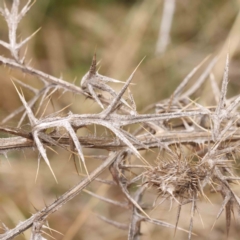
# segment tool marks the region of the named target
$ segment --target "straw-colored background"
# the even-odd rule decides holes
[[[163,13],[163,0],[90,0],[38,0],[21,24],[19,31],[19,36],[24,38],[40,27],[42,28],[28,45],[27,59],[32,60],[31,66],[71,82],[76,77],[76,85],[88,69],[95,50],[101,67],[100,73],[117,79],[125,80],[144,56],[146,56],[134,79],[135,85],[132,89],[139,112],[150,104],[168,97],[185,76],[206,57],[210,54],[219,56],[219,60],[214,70],[216,80],[220,83],[223,73],[225,57],[228,51],[231,57],[229,96],[239,94],[240,76],[240,19],[240,0],[197,1],[187,0],[177,0],[170,33],[171,41],[163,54],[157,54],[156,47],[159,37],[159,29]],[[80,177],[76,174],[72,161],[68,160],[70,154],[58,149],[58,154],[49,151],[52,166],[60,184],[56,184],[49,170],[43,162],[40,167],[40,171],[36,184],[35,179],[37,167],[37,152],[30,149],[23,151],[16,151],[8,154],[8,159],[1,155],[0,170],[0,220],[11,228],[38,210],[49,204],[57,197],[79,181]],[[98,219],[94,213],[101,214],[116,221],[127,223],[129,219],[126,212],[101,202],[83,193],[49,218],[49,226],[63,233],[64,237],[55,233],[51,233],[57,239],[69,240],[74,239],[90,239],[119,240],[127,238],[127,232],[116,229]],[[226,239],[224,215],[219,219],[211,232],[219,206],[219,199],[211,195],[212,204],[203,199],[199,210],[205,227],[202,226],[199,216],[195,216],[194,232],[200,235],[192,239]],[[0,67],[0,113],[1,119],[21,105],[9,77],[13,75],[37,87],[39,83],[32,77],[25,77],[20,73]],[[86,113],[99,111],[99,107],[90,100],[68,94],[54,102],[54,107],[60,109],[73,102],[69,110],[78,113]],[[143,223],[142,234],[142,239],[173,239],[174,231]],[[115,187],[94,183],[88,188],[100,195],[107,196],[117,200],[124,200]],[[176,215],[176,206],[169,212],[170,203],[166,203],[155,210],[154,216],[162,220],[174,223]],[[199,92],[200,101],[205,104],[212,104],[209,83],[206,83]],[[188,229],[190,208],[187,208],[181,217],[180,226]],[[239,226],[233,221],[230,233],[229,239],[239,239]],[[7,40],[7,30],[4,20],[0,20],[0,38]],[[98,165],[100,160],[89,159],[88,166],[90,171]],[[186,233],[177,232],[175,239],[187,239]],[[86,155],[107,153],[102,152],[86,150]],[[29,239],[29,231],[16,239]],[[0,54],[8,56],[7,51],[0,47]],[[14,126],[18,120],[18,118],[11,120],[9,125]],[[106,173],[101,177],[110,179],[110,175]],[[48,107],[47,111],[52,113],[53,107]],[[32,96],[26,91],[26,98]],[[193,79],[203,71],[203,67]]]

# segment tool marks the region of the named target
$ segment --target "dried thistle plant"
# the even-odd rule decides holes
[[[128,223],[120,223],[102,216],[98,216],[104,221],[120,229],[128,230],[128,240],[136,240],[141,238],[141,228],[142,222],[147,222],[157,225],[187,232],[189,240],[194,233],[193,222],[198,202],[203,198],[208,198],[205,192],[206,187],[220,194],[223,200],[215,220],[217,220],[225,209],[226,216],[226,228],[229,233],[234,207],[239,213],[240,207],[240,199],[230,187],[240,179],[234,172],[234,165],[233,158],[239,147],[239,115],[238,110],[240,99],[239,94],[230,100],[226,98],[228,81],[229,61],[227,57],[223,81],[220,91],[211,71],[217,60],[216,56],[210,60],[206,68],[195,83],[188,87],[191,78],[196,72],[201,64],[197,67],[186,77],[169,98],[157,103],[150,109],[151,113],[141,114],[137,112],[135,100],[129,87],[136,71],[139,66],[135,69],[128,79],[124,82],[101,75],[97,71],[96,55],[94,55],[92,64],[89,71],[82,77],[81,87],[35,69],[25,62],[25,55],[21,56],[20,51],[23,47],[35,34],[18,43],[17,32],[18,24],[34,3],[30,0],[20,9],[20,0],[14,0],[10,11],[5,4],[0,10],[1,14],[7,23],[9,31],[9,42],[0,41],[1,45],[10,51],[12,58],[0,57],[0,63],[10,68],[15,68],[40,80],[43,84],[42,89],[36,89],[16,79],[12,81],[34,94],[32,99],[26,101],[23,93],[17,85],[15,89],[23,105],[3,120],[0,130],[16,136],[0,139],[0,152],[4,154],[14,149],[36,148],[39,153],[38,163],[42,157],[57,182],[46,148],[54,146],[64,149],[80,159],[87,174],[76,186],[70,189],[59,197],[52,203],[19,224],[14,229],[9,229],[3,224],[4,232],[0,234],[2,240],[12,239],[22,233],[27,229],[32,228],[31,240],[44,239],[44,228],[48,228],[46,223],[48,217],[83,191],[103,201],[126,210],[130,218]],[[91,114],[70,113],[63,115],[55,112],[43,117],[37,117],[34,106],[40,109],[48,95],[52,95],[56,90],[82,95],[95,101],[102,109],[99,113]],[[179,208],[176,223],[172,224],[151,217],[151,211],[155,206],[146,207],[142,199],[149,194],[151,188],[157,189],[156,198],[177,202]],[[111,184],[117,187],[125,197],[126,202],[120,202],[95,194],[85,188],[93,181],[98,181],[105,184]],[[216,106],[203,106],[190,98],[209,76],[210,77],[212,90],[216,98]],[[104,161],[95,170],[88,172],[87,163],[83,148],[107,149],[110,153],[103,156]],[[103,137],[97,135],[89,136],[79,136],[76,130],[90,125],[99,126],[114,134]],[[182,205],[191,204],[191,217],[188,230],[178,227]],[[159,154],[154,164],[150,159],[145,159],[141,150],[150,150],[157,149]],[[20,112],[22,115],[15,128],[10,128],[5,125],[10,119],[15,118]],[[112,177],[111,181],[97,177],[108,167]],[[123,83],[122,89],[118,92],[108,85],[108,82]],[[20,128],[26,115],[30,124],[30,130]],[[60,130],[65,129],[64,133]]]

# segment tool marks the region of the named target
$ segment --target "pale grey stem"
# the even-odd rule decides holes
[[[156,54],[163,54],[165,51],[170,41],[170,32],[173,18],[175,9],[175,0],[165,0],[164,2],[163,13],[158,36],[156,48]]]
[[[35,222],[40,222],[38,221],[44,220],[51,214],[55,212],[72,199],[77,195],[89,184],[98,176],[110,165],[114,162],[118,155],[119,157],[123,152],[119,152],[111,153],[109,157],[102,164],[86,177],[78,184],[74,187],[65,193],[56,200],[51,204],[40,211],[31,216],[30,218],[24,221],[19,223],[16,227],[7,231],[3,234],[0,234],[0,239],[3,240],[9,240],[14,237],[20,234],[32,226]]]

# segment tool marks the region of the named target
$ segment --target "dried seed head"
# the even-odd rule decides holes
[[[207,174],[210,170],[209,166],[206,164],[200,164],[192,160],[189,161],[185,160],[172,160],[170,161],[162,161],[159,165],[154,168],[150,169],[145,175],[145,179],[144,184],[148,184],[149,187],[156,187],[159,191],[160,196],[169,197],[173,197],[176,199],[192,199],[193,196],[199,196],[201,193],[201,188],[200,183],[206,178]]]

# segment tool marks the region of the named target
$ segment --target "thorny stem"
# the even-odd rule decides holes
[[[29,228],[35,223],[39,222],[40,221],[44,221],[48,216],[56,211],[72,199],[77,195],[98,176],[111,164],[115,161],[116,158],[121,156],[123,152],[119,151],[119,152],[112,153],[102,164],[91,173],[90,172],[89,177],[84,178],[81,182],[71,189],[65,193],[51,204],[32,216],[28,219],[23,222],[19,223],[14,229],[11,229],[5,232],[4,234],[0,234],[0,239],[3,240],[8,240],[20,234],[24,231]]]
[[[105,156],[103,163],[79,183],[60,197],[54,202],[15,227],[0,235],[0,240],[12,239],[32,226],[32,233],[31,240],[41,239],[42,227],[48,216],[56,211],[76,196],[109,166],[115,184],[127,199],[127,204],[114,201],[90,192],[87,193],[101,200],[127,210],[131,209],[131,218],[128,230],[128,240],[139,240],[141,236],[141,222],[145,221],[157,225],[174,229],[182,229],[177,227],[181,209],[180,205],[175,226],[156,219],[151,219],[143,209],[141,203],[141,197],[147,193],[149,188],[157,188],[158,197],[182,204],[192,203],[191,217],[188,234],[188,240],[193,234],[193,219],[199,197],[204,195],[204,188],[208,186],[222,195],[223,201],[216,219],[220,217],[225,208],[226,214],[227,235],[229,232],[232,214],[235,205],[240,210],[240,198],[231,190],[231,183],[240,179],[233,174],[232,156],[239,151],[240,144],[239,117],[238,107],[240,103],[240,96],[231,99],[227,99],[229,60],[227,56],[221,91],[218,90],[211,72],[218,58],[214,56],[198,79],[190,88],[186,89],[187,84],[205,60],[189,74],[177,88],[169,99],[153,105],[155,113],[141,114],[137,112],[135,101],[129,87],[137,67],[118,93],[106,83],[122,83],[124,82],[98,74],[96,67],[96,55],[94,55],[90,70],[83,76],[80,87],[35,69],[25,63],[25,56],[19,56],[20,49],[34,36],[37,31],[22,41],[18,42],[17,33],[19,23],[31,7],[34,1],[28,0],[23,8],[19,10],[20,0],[13,0],[12,8],[8,9],[5,5],[0,11],[8,26],[9,43],[0,40],[0,45],[9,50],[13,58],[11,59],[0,56],[0,63],[10,68],[15,68],[23,72],[36,77],[44,83],[44,87],[39,90],[18,81],[15,81],[35,95],[30,101],[26,102],[22,93],[16,88],[23,106],[2,120],[3,124],[25,110],[16,128],[0,126],[0,131],[16,137],[0,138],[0,153],[4,154],[8,151],[15,149],[20,149],[33,147],[37,148],[54,175],[46,151],[45,146],[55,146],[66,149],[80,157],[87,171],[82,148],[93,148],[109,150],[110,154]],[[99,114],[70,114],[62,116],[57,112],[45,117],[37,118],[33,111],[33,107],[41,97],[39,109],[51,88],[54,88],[50,95],[58,89],[75,94],[80,94],[95,101],[103,109]],[[211,75],[213,91],[220,94],[216,98],[217,106],[205,107],[189,99],[204,82]],[[77,130],[88,125],[99,125],[111,131],[116,136],[77,136]],[[150,161],[143,159],[139,151],[147,149],[156,149],[160,152],[156,159],[155,167]],[[132,158],[132,153],[147,165],[131,164],[125,162],[126,157]],[[19,127],[27,114],[32,129],[27,131]],[[106,222],[122,229],[126,229],[126,224],[122,224],[100,216]],[[133,195],[130,189],[132,184],[137,184],[138,188]],[[66,134],[62,135],[58,128],[65,128]],[[138,129],[132,132],[131,125],[138,125]],[[54,128],[53,132],[47,133],[48,128]],[[128,100],[124,95],[128,90]],[[184,146],[189,154],[185,153]],[[126,127],[131,129],[127,132]],[[101,181],[107,183],[106,179]],[[217,190],[213,186],[218,186]],[[110,98],[103,95],[107,94]]]
[[[129,225],[128,240],[139,240],[141,236],[141,222],[143,219],[138,213],[138,209],[133,205],[132,204],[132,209],[131,220]],[[140,205],[141,198],[143,193],[146,188],[146,185],[138,189],[138,190],[135,194],[134,199],[137,204]]]
[[[40,77],[51,83],[55,84],[64,89],[68,89],[71,92],[85,95],[85,96],[89,97],[89,95],[84,92],[81,88],[76,86],[77,85],[72,84],[58,78],[52,76],[40,71],[35,69],[18,63],[13,60],[8,59],[1,56],[0,57],[0,63],[12,68],[16,68],[24,72],[34,76]]]

